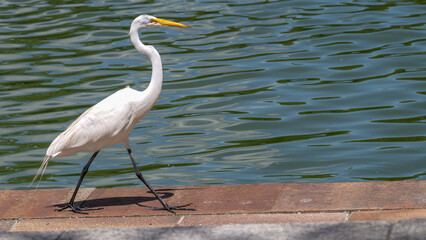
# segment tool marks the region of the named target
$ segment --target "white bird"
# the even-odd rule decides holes
[[[162,209],[175,213],[173,210],[196,210],[189,208],[185,208],[188,204],[180,206],[168,206],[148,184],[138,169],[131,150],[128,136],[137,122],[152,108],[160,95],[163,79],[161,58],[158,52],[153,46],[145,45],[140,41],[138,31],[144,27],[152,27],[169,26],[189,28],[189,27],[179,23],[161,19],[148,15],[141,15],[132,21],[129,34],[131,41],[136,49],[141,53],[148,56],[152,64],[152,73],[151,80],[148,87],[142,92],[127,87],[112,94],[87,110],[80,116],[63,132],[55,138],[47,150],[46,155],[36,175],[33,180],[33,183],[41,173],[40,180],[43,175],[49,161],[52,158],[69,155],[83,151],[93,152],[94,153],[83,169],[80,178],[73,194],[68,204],[57,211],[61,211],[70,208],[73,212],[80,213],[85,210],[96,210],[102,208],[84,208],[74,204],[75,198],[85,175],[87,172],[91,163],[102,148],[121,143],[123,143],[128,152],[137,176],[149,189],[162,204],[164,208],[153,208],[157,210]]]

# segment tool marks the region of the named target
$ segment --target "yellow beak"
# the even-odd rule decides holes
[[[182,27],[187,28],[191,28],[187,26],[180,23],[170,21],[162,19],[157,18],[153,18],[152,21],[154,21],[161,24],[161,25],[166,26]]]

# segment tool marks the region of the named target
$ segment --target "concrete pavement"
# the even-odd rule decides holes
[[[103,239],[126,240],[138,239],[143,240],[159,239],[182,240],[190,239],[191,240],[221,239],[234,240],[240,239],[251,240],[273,239],[288,240],[312,240],[310,239],[323,240],[337,239],[344,240],[367,240],[369,239],[398,240],[408,239],[413,240],[424,240],[426,235],[426,219],[414,219],[394,222],[375,221],[366,222],[326,223],[297,223],[275,224],[259,224],[203,226],[156,228],[136,228],[92,229],[56,231],[3,232],[0,232],[0,239],[13,240],[41,239],[46,240],[50,239],[55,240],[78,239]]]
[[[341,236],[337,239],[367,239],[367,235],[374,239],[397,239],[405,234],[412,239],[420,234],[424,234],[426,214],[426,180],[416,181],[324,183],[287,184],[214,185],[210,186],[176,186],[156,189],[163,199],[171,205],[191,204],[197,211],[177,211],[176,215],[163,211],[155,211],[150,207],[160,207],[159,203],[147,189],[142,187],[104,189],[82,188],[77,196],[77,203],[89,207],[102,207],[102,210],[88,211],[88,215],[78,214],[69,211],[55,212],[58,207],[68,201],[74,189],[12,190],[0,191],[0,232],[0,239],[49,237],[63,239],[79,238],[88,236],[117,235],[127,239],[133,236],[144,239],[169,233],[168,239],[189,237],[197,239],[207,235],[214,239],[225,237],[225,233],[237,240],[239,235],[246,238],[263,236],[284,239],[300,239],[304,236],[335,236]]]

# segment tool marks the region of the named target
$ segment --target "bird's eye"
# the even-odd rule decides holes
[[[150,23],[156,23],[155,19],[150,19]]]

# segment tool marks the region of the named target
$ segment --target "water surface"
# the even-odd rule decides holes
[[[129,25],[136,16],[145,13],[190,25],[190,29],[166,28],[144,29],[141,36],[143,42],[154,45],[162,56],[164,71],[163,91],[155,107],[135,128],[130,137],[134,154],[141,169],[153,186],[261,183],[421,180],[426,179],[425,76],[425,21],[426,5],[420,1],[243,1],[63,1],[0,1],[0,189],[25,189],[32,180],[51,141],[87,108],[127,85],[142,91],[147,86],[150,75],[150,61],[133,48],[128,36]],[[84,187],[113,187],[142,185],[135,176],[127,153],[121,144],[101,150],[83,183]],[[75,186],[82,168],[90,156],[89,152],[51,160],[39,188],[70,188]]]

